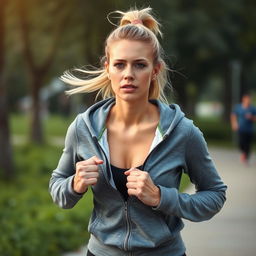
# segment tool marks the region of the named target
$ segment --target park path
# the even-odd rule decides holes
[[[196,223],[185,221],[185,227],[182,232],[183,239],[187,248],[187,256],[251,256],[256,255],[256,159],[254,155],[249,166],[242,165],[239,161],[239,153],[235,150],[216,148],[210,147],[210,153],[223,180],[228,185],[227,196],[227,200],[222,211],[209,221]],[[85,256],[86,247],[84,247],[76,252],[65,254],[65,256]],[[193,188],[191,187],[185,192],[193,194]]]
[[[255,153],[252,157],[249,167],[242,165],[239,161],[239,154],[237,151],[217,148],[210,148],[210,153],[223,180],[228,185],[227,196],[227,200],[221,212],[208,222],[194,223],[185,220],[185,229],[181,232],[187,248],[187,256],[194,256],[251,256],[256,255],[256,164]],[[194,192],[192,188],[187,192],[189,193]]]

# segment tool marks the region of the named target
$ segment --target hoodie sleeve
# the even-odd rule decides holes
[[[185,172],[189,175],[191,182],[195,185],[196,193],[191,195],[185,193],[181,193],[175,188],[168,188],[161,186],[159,186],[161,193],[161,200],[159,205],[154,209],[160,210],[168,214],[176,215],[176,216],[196,222],[207,220],[211,218],[220,211],[226,199],[225,194],[227,187],[221,180],[211,159],[208,152],[206,143],[201,132],[197,127],[193,126],[189,139],[186,145],[185,154]]]
[[[82,195],[77,193],[73,190],[72,184],[75,172],[76,158],[77,147],[76,124],[76,119],[69,127],[66,135],[65,142],[65,146],[57,167],[53,172],[49,184],[49,191],[52,197],[54,202],[60,207],[66,209],[71,208],[81,199]]]

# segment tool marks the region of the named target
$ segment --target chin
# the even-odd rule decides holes
[[[116,94],[116,98],[117,98],[122,101],[134,103],[137,102],[141,103],[146,101],[145,100],[146,98],[148,102],[148,96],[144,96],[132,94],[127,94],[125,95],[121,95],[117,96]]]

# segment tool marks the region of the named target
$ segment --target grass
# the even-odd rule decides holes
[[[74,117],[73,116],[69,117],[65,117],[57,115],[48,115],[43,121],[43,128],[46,135],[47,136],[55,136],[64,137],[66,133],[67,129],[70,124],[74,119]],[[12,114],[10,120],[11,133],[16,135],[20,135],[27,136],[29,133],[30,129],[29,125],[30,123],[30,119],[28,115],[14,114]]]

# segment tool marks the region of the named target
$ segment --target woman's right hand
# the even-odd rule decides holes
[[[80,193],[81,194],[86,192],[88,188],[88,186],[96,184],[99,176],[98,169],[98,165],[103,163],[103,160],[102,160],[95,156],[92,157],[84,161],[77,162],[76,165],[76,173],[73,180],[73,188],[76,193]]]

